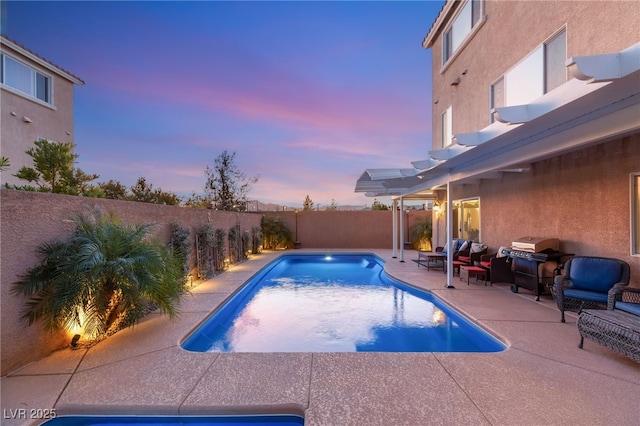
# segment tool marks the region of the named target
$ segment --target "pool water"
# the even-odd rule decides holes
[[[298,254],[282,256],[264,268],[209,317],[182,342],[182,347],[188,351],[209,352],[496,352],[506,350],[505,345],[477,326],[432,294],[392,279],[383,271],[383,260],[372,254]]]
[[[63,416],[52,419],[42,424],[42,426],[120,426],[128,425],[167,426],[192,425],[193,426],[303,426],[305,420],[301,417],[296,415],[240,415],[230,416],[221,415],[217,416]]]

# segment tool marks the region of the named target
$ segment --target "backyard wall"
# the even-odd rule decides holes
[[[298,240],[303,248],[317,248],[321,249],[342,248],[392,248],[393,241],[392,220],[392,210],[380,211],[315,211],[315,210],[295,212],[291,210],[268,214],[280,216],[285,222],[294,235],[294,240]],[[404,212],[403,225],[405,242],[414,242],[410,232],[415,224],[424,220],[431,213],[423,210],[409,210]]]
[[[1,356],[1,375],[5,374],[20,366],[48,355],[52,351],[69,344],[70,338],[66,333],[51,335],[42,333],[38,323],[28,327],[19,319],[25,300],[9,293],[11,284],[39,261],[36,250],[43,243],[64,238],[70,234],[74,226],[69,220],[76,212],[86,212],[96,206],[104,212],[113,211],[124,222],[140,224],[151,222],[157,224],[156,234],[161,241],[168,243],[170,239],[170,222],[177,222],[181,227],[190,229],[192,239],[198,229],[209,223],[215,229],[223,229],[227,232],[239,221],[242,232],[250,231],[252,227],[259,227],[261,215],[253,213],[240,214],[236,213],[113,200],[88,198],[56,194],[28,192],[2,189],[0,193],[0,249],[1,259],[0,282],[1,314],[0,330]]]
[[[39,261],[36,250],[42,243],[65,238],[74,229],[70,219],[74,214],[97,207],[105,212],[113,211],[124,222],[140,224],[152,222],[157,224],[156,232],[159,239],[164,242],[170,242],[170,222],[177,222],[181,227],[190,229],[192,239],[198,229],[209,223],[214,229],[230,230],[239,221],[242,233],[259,226],[263,213],[244,213],[226,212],[143,203],[1,189],[0,194],[0,250],[1,258],[0,281],[1,315],[0,329],[1,371],[2,376],[29,362],[42,358],[57,349],[69,344],[70,338],[66,333],[51,335],[43,333],[38,324],[28,327],[19,320],[25,300],[9,293],[11,284]],[[392,248],[392,224],[391,211],[302,211],[297,213],[297,236],[303,248]],[[424,211],[409,211],[404,213],[404,227],[406,232],[418,221],[424,220],[428,213]],[[285,221],[292,232],[296,233],[296,213],[292,211],[274,212]],[[405,241],[411,241],[405,234]]]

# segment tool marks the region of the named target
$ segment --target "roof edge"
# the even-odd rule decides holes
[[[0,44],[5,45],[43,67],[70,81],[77,85],[85,85],[83,80],[48,60],[25,47],[1,33],[0,38]]]
[[[452,11],[457,5],[458,2],[454,0],[445,0],[445,3],[442,7],[439,13],[428,32],[423,40],[422,44],[423,48],[427,49],[432,47],[441,29],[447,18],[451,15]]]

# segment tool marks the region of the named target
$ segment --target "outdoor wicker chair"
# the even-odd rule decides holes
[[[615,286],[624,287],[629,285],[630,277],[630,269],[628,263],[618,259],[601,257],[576,256],[568,260],[564,266],[563,274],[555,277],[552,293],[558,307],[561,312],[561,321],[565,322],[565,311],[578,312],[583,309],[607,309],[609,291]]]

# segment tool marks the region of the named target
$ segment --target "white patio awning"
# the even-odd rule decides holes
[[[381,170],[395,170],[394,174],[374,173],[376,186],[382,193],[391,189],[403,197],[423,193],[451,182],[464,183],[491,176],[501,171],[526,170],[531,163],[596,144],[608,139],[640,131],[640,41],[625,50],[611,54],[573,57],[567,60],[567,65],[575,77],[557,88],[525,105],[518,105],[496,108],[498,122],[493,123],[479,131],[454,135],[454,143],[442,149],[429,151],[429,158],[412,162],[411,173],[402,174],[399,169],[376,169]],[[358,190],[365,183],[359,180],[356,186],[356,192],[369,192]]]

